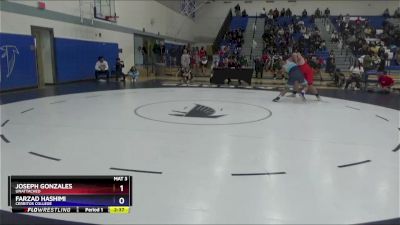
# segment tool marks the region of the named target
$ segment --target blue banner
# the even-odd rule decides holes
[[[38,83],[37,71],[36,64],[36,56],[34,46],[34,39],[32,36],[12,34],[0,33],[0,48],[1,72],[0,89],[1,91],[21,88],[36,87]]]

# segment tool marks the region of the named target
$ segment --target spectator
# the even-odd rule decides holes
[[[338,49],[341,50],[341,54],[342,54],[343,44],[343,40],[340,38],[337,44]]]
[[[331,35],[331,42],[334,43],[338,43],[339,39],[339,36],[337,32],[335,31],[333,31]]]
[[[336,23],[339,24],[343,21],[343,15],[341,14],[340,13],[336,20]]]
[[[350,20],[350,15],[348,14],[347,13],[344,19],[345,24],[348,24]]]
[[[144,46],[140,48],[140,51],[143,57],[143,63],[144,65],[148,65],[148,52],[146,47]]]
[[[242,11],[242,17],[247,17],[248,15],[245,9]]]
[[[400,7],[398,7],[395,11],[393,17],[396,18],[400,18]]]
[[[305,18],[303,17],[307,17],[308,14],[306,9],[304,9],[302,13],[302,17]]]
[[[233,69],[234,68],[238,68],[239,65],[238,64],[235,58],[234,57],[230,57],[228,60],[228,67]]]
[[[160,45],[161,53],[161,63],[165,63],[166,61],[166,48],[164,43],[162,41]]]
[[[194,47],[192,51],[190,52],[191,60],[191,68],[194,68],[196,71],[199,66],[200,62],[199,52],[198,47]]]
[[[315,16],[316,18],[320,18],[321,16],[321,12],[319,8],[317,8],[315,12]]]
[[[370,55],[368,54],[364,56],[363,61],[363,66],[365,71],[369,71],[374,69],[372,59]]]
[[[153,47],[152,51],[153,51],[156,62],[160,62],[161,56],[161,49],[159,41],[158,40],[154,43]]]
[[[106,75],[108,81],[110,75],[109,70],[108,62],[105,60],[103,56],[99,56],[101,57],[98,57],[98,61],[96,62],[95,69],[95,76],[96,80],[98,79],[99,75]]]
[[[226,68],[227,67],[228,59],[227,58],[223,58],[223,59],[219,61],[218,67],[221,68]]]
[[[123,70],[124,66],[124,62],[119,59],[121,58],[117,58],[116,61],[116,70],[115,68],[116,74],[116,81],[118,81],[119,77],[122,76],[124,83],[125,81],[125,75],[122,70]]]
[[[338,87],[340,88],[341,87],[345,84],[345,75],[341,72],[339,68],[337,68],[334,73],[333,75],[334,79],[334,84]]]
[[[136,82],[139,76],[139,72],[136,68],[135,66],[132,66],[128,72],[128,76],[131,77],[131,81],[134,82]]]
[[[184,48],[183,53],[181,57],[181,67],[183,68],[190,69],[191,58],[189,54],[188,53],[187,49],[185,49]]]
[[[386,8],[383,13],[383,16],[386,18],[390,17],[389,10],[390,9]]]
[[[357,60],[353,63],[355,64],[351,67],[350,68],[351,75],[350,76],[346,82],[345,89],[348,89],[348,86],[353,83],[355,82],[356,84],[356,90],[361,88],[361,83],[360,85],[361,78],[364,72],[364,69],[361,64],[360,61]]]
[[[378,69],[379,72],[381,72],[385,71],[386,61],[387,63],[388,57],[388,53],[384,53],[383,56],[380,57],[380,61]]]
[[[263,59],[257,58],[253,61],[255,62],[255,77],[258,78],[258,74],[260,74],[260,78],[264,77],[263,76],[264,64],[262,60]]]
[[[285,8],[282,8],[281,13],[280,11],[280,16],[283,17],[284,17],[286,12]]]
[[[284,77],[282,70],[282,57],[276,54],[272,57],[272,65],[273,75],[273,79],[277,79],[277,75],[278,73],[281,77],[282,80]]]
[[[276,7],[273,13],[273,19],[276,20],[279,16],[279,12],[277,8]]]
[[[291,8],[287,8],[285,15],[288,17],[292,17],[292,13],[290,9]]]
[[[211,68],[212,66],[211,71],[213,68],[217,68],[219,65],[220,59],[218,51],[215,51],[215,52],[212,57],[212,64]]]
[[[326,45],[326,43],[324,39],[320,44],[319,50],[324,51],[326,51],[327,50]]]
[[[266,10],[267,9],[263,8],[260,14],[261,17],[266,17],[267,13],[266,14]]]
[[[235,15],[237,16],[240,16],[241,9],[239,4],[238,4],[234,7],[235,11]]]
[[[315,23],[315,17],[316,19],[315,15],[311,15],[310,19],[311,23]]]
[[[333,74],[335,70],[336,67],[335,62],[335,58],[333,50],[331,50],[330,54],[326,61],[327,61],[327,62],[325,70],[326,73]]]
[[[326,8],[324,14],[325,14],[325,18],[329,18],[330,14],[330,9],[328,8]]]
[[[372,60],[373,68],[376,69],[377,69],[379,65],[381,60],[377,53],[374,53],[374,54],[371,59]]]
[[[262,61],[264,64],[264,68],[267,72],[268,71],[270,64],[271,60],[269,55],[267,51],[264,51],[263,55],[262,56]]]
[[[270,9],[267,16],[269,20],[270,19],[274,19],[273,18],[274,13],[272,9]]]
[[[366,26],[364,30],[364,32],[365,36],[369,38],[372,37],[372,28],[370,26]]]
[[[383,91],[384,92],[388,93],[390,92],[390,88],[394,85],[394,80],[390,75],[389,76],[385,70],[382,75],[378,77],[378,82]]]
[[[208,59],[207,58],[207,53],[203,46],[202,46],[199,52],[200,64],[201,71],[204,75],[204,70],[207,66]]]
[[[380,57],[383,57],[385,53],[385,50],[382,44],[379,46],[378,52],[378,56]]]

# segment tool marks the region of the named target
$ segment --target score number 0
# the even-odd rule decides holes
[[[123,205],[125,203],[125,199],[122,197],[120,197],[119,200],[119,204]],[[123,186],[124,185],[120,185],[120,189],[122,193],[124,188]]]

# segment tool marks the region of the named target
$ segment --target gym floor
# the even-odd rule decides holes
[[[400,106],[398,94],[383,94],[333,89],[320,89],[322,101],[316,101],[314,96],[308,96],[305,103],[299,98],[283,98],[278,104],[271,101],[278,93],[276,87],[254,86],[225,86],[218,88],[201,82],[183,86],[167,79],[149,79],[136,84],[111,81],[105,82],[87,81],[5,93],[1,93],[1,166],[1,199],[7,199],[7,175],[132,175],[134,188],[132,214],[122,216],[83,214],[41,214],[34,218],[11,214],[6,201],[2,201],[2,215],[6,223],[53,223],[58,220],[95,224],[170,223],[272,223],[287,224],[291,223],[312,224],[340,223],[353,224],[377,221],[399,223],[399,114]]]

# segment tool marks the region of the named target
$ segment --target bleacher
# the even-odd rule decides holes
[[[287,26],[287,25],[292,23],[292,19],[289,17],[278,17],[277,24],[280,26]],[[315,25],[312,20],[311,16],[306,16],[308,17],[300,17],[299,21],[303,21],[305,26],[307,28],[315,26]]]
[[[349,16],[352,17],[359,17],[368,21],[369,24],[376,29],[383,29],[383,24],[386,19],[385,17],[381,16],[368,16],[354,15]],[[391,71],[400,71],[400,65],[397,65],[395,58],[393,57],[390,62],[390,66],[386,66],[386,70]],[[337,30],[339,30],[338,24],[336,22],[338,16],[331,16],[330,18],[336,29]],[[395,56],[395,53],[398,47],[391,46],[387,46],[390,50],[391,54],[394,56]]]
[[[363,19],[366,19],[370,25],[376,29],[382,29],[383,27],[383,22],[385,21],[385,17],[381,16],[370,16],[354,15],[350,15],[350,17],[359,17]],[[338,24],[336,24],[336,19],[337,21],[338,16],[330,16],[330,19],[334,25],[337,30],[339,29]]]
[[[232,19],[230,26],[230,31],[238,29],[246,30],[246,29],[248,22],[248,17],[234,16]]]
[[[229,26],[229,31],[233,31],[238,29],[242,29],[244,31],[246,30],[248,23],[248,18],[250,17],[234,16],[233,15],[231,22]],[[223,46],[229,46],[230,50],[229,54],[233,54],[236,47],[236,44],[230,42],[226,40],[222,40],[220,44],[220,48]]]
[[[321,58],[325,61],[328,59],[329,55],[330,54],[328,50],[324,50],[326,51],[316,51],[315,54],[317,57]]]

